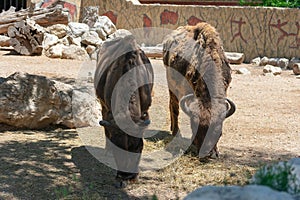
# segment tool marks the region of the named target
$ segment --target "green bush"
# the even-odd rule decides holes
[[[276,164],[263,166],[263,167],[256,172],[250,181],[250,184],[263,185],[267,186],[276,190],[281,191],[287,192],[291,194],[299,194],[300,192],[300,186],[299,179],[298,181],[293,167],[290,163],[286,162],[281,162]]]
[[[245,0],[240,0],[240,5],[255,5],[262,6],[277,7],[281,7],[296,8],[300,8],[300,0],[265,0],[261,1],[251,0],[253,1]]]

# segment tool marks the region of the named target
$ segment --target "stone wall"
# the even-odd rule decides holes
[[[170,30],[176,29],[178,26],[187,25],[192,25],[201,21],[207,22],[215,26],[220,34],[224,44],[225,51],[232,52],[241,52],[245,54],[245,61],[249,61],[253,58],[260,56],[275,57],[284,57],[289,58],[296,57],[300,57],[300,9],[277,8],[257,7],[244,7],[234,6],[230,7],[224,6],[169,5],[157,4],[140,4],[138,0],[66,0],[77,5],[78,15],[79,22],[82,17],[84,7],[89,6],[99,6],[99,15],[107,15],[116,25],[118,29],[122,28],[130,30],[139,28],[139,32],[142,32],[141,41],[147,45],[153,45],[162,42],[162,38]],[[159,33],[151,27],[155,27],[160,29]]]

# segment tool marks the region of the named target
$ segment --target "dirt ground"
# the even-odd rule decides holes
[[[42,130],[17,130],[2,124],[0,128],[0,199],[116,199],[181,199],[196,188],[205,185],[242,185],[246,184],[257,168],[264,164],[300,156],[300,79],[296,79],[291,71],[283,71],[281,76],[271,77],[262,75],[262,67],[246,64],[242,65],[232,65],[233,73],[233,79],[227,95],[237,104],[237,112],[224,122],[223,134],[219,142],[220,158],[206,163],[200,162],[192,153],[187,153],[165,168],[154,171],[141,171],[139,183],[130,185],[124,189],[115,189],[114,183],[115,170],[108,167],[97,160],[87,150],[76,129],[67,129],[63,127],[52,127]],[[71,83],[76,80],[83,65],[82,61],[51,59],[43,56],[29,57],[15,55],[9,48],[1,48],[0,53],[0,77],[6,77],[15,72],[21,71],[33,74],[44,75],[50,78]],[[151,139],[145,139],[145,153],[163,147],[171,138],[169,131],[168,96],[165,80],[165,73],[161,59],[151,59],[155,72],[155,84],[153,102],[150,112],[153,128],[159,130],[160,135]],[[235,74],[235,70],[241,67],[245,67],[251,71],[251,75],[241,75]]]

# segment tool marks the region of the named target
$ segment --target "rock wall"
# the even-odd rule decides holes
[[[247,62],[256,57],[286,57],[284,58],[300,57],[300,9],[277,8],[263,7],[243,7],[235,6],[231,7],[223,6],[204,6],[182,5],[142,4],[135,0],[103,0],[99,1],[93,0],[66,0],[73,3],[77,6],[79,22],[81,20],[84,8],[88,6],[99,6],[99,15],[104,15],[108,16],[118,29],[126,29],[130,30],[140,28],[142,42],[148,45],[154,45],[162,42],[163,36],[169,31],[163,31],[169,29],[173,30],[180,26],[189,24],[190,25],[203,21],[211,24],[217,28],[223,40],[225,51],[230,52],[239,52],[245,54],[245,61]],[[160,28],[162,30],[159,35],[152,27]]]

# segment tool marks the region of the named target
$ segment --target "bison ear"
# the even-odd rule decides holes
[[[198,105],[196,97],[192,93],[182,97],[180,101],[180,106],[184,113],[185,113],[189,116],[193,116],[194,114],[192,113],[200,113],[194,108],[200,108],[196,105]]]

